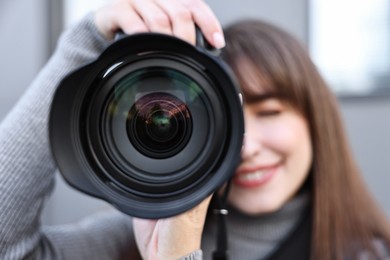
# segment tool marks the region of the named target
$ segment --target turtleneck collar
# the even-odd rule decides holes
[[[230,206],[228,207],[229,213],[226,219],[227,224],[230,259],[264,259],[275,251],[280,244],[294,229],[309,206],[310,198],[309,192],[305,191],[298,194],[280,209],[275,212],[253,216],[245,214]],[[204,259],[210,259],[213,251],[215,247],[217,222],[215,216],[210,215],[205,225],[204,234],[202,244]]]

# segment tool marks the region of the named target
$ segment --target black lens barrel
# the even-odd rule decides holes
[[[105,200],[129,215],[144,218],[161,218],[176,215],[193,207],[222,186],[234,173],[239,162],[244,130],[244,124],[239,89],[234,76],[224,62],[203,48],[194,46],[174,37],[155,33],[145,33],[122,38],[111,45],[94,61],[78,69],[63,79],[55,94],[50,113],[49,131],[52,151],[61,173],[67,182],[78,190]]]

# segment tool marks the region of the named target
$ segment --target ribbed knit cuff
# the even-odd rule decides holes
[[[180,258],[179,260],[201,260],[203,259],[203,255],[202,250],[196,250],[189,254]]]

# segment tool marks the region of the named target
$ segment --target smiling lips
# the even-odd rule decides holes
[[[248,188],[259,187],[265,184],[273,177],[276,172],[277,168],[277,164],[269,167],[261,167],[253,169],[245,169],[238,171],[234,178],[233,179],[234,184],[241,187]]]

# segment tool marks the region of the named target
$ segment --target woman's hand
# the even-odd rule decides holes
[[[180,215],[171,218],[155,220],[133,219],[133,224],[134,232],[138,248],[143,259],[178,259],[196,250],[200,249],[201,237],[206,216],[208,206],[210,202],[211,196],[210,196],[196,207]]]
[[[141,32],[158,32],[173,35],[193,44],[195,43],[195,25],[198,26],[209,43],[218,48],[224,47],[225,43],[221,26],[216,17],[208,5],[201,0],[117,0],[112,3],[96,11],[95,16],[95,21],[99,31],[108,39],[112,39],[118,30],[122,30],[127,34],[131,34]]]

